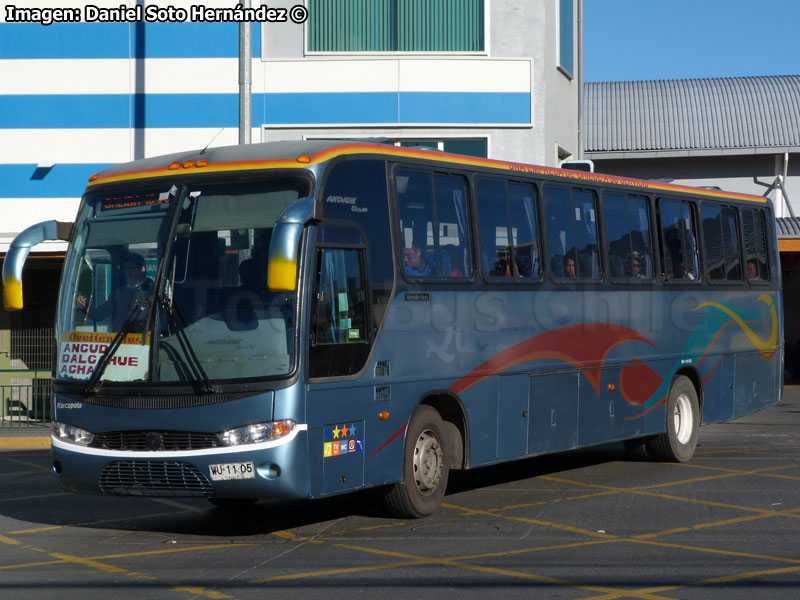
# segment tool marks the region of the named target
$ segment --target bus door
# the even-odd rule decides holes
[[[321,489],[315,489],[318,493],[329,494],[362,486],[364,481],[365,415],[373,399],[373,386],[359,385],[354,376],[362,369],[370,350],[370,329],[367,300],[365,256],[363,247],[317,247],[315,255],[315,280],[312,288],[310,329],[309,376],[318,381],[310,384],[307,407],[310,434],[312,474],[321,464]],[[360,237],[355,233],[354,239],[360,241]]]

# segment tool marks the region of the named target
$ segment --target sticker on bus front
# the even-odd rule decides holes
[[[60,378],[84,380],[90,379],[95,367],[116,337],[116,333],[109,332],[68,331],[63,334],[59,350],[57,370]],[[111,357],[101,379],[111,381],[131,381],[145,379],[148,370],[150,345],[149,334],[143,345],[141,334],[130,333],[123,339]]]

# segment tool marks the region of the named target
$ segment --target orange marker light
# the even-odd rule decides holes
[[[208,161],[204,159],[200,160],[195,163],[195,167],[204,167],[208,165]]]
[[[390,413],[386,411],[381,411],[379,414],[379,419],[382,421],[388,420],[390,416]]]
[[[296,160],[298,163],[302,163],[307,164],[311,162],[311,160],[309,156],[305,155],[299,155]]]
[[[614,384],[609,384],[608,386],[608,390],[610,391],[614,391],[616,389]]]
[[[175,170],[180,168],[180,163],[176,161],[176,162],[171,163],[168,167],[169,170]]]
[[[188,161],[183,162],[182,167],[185,168],[191,168],[193,165],[194,167],[194,161],[190,160],[186,160]]]
[[[100,174],[96,174],[98,173],[91,175],[89,179],[89,182],[92,182],[98,179],[99,175]]]

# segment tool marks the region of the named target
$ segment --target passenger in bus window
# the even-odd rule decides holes
[[[574,258],[567,258],[565,262],[565,276],[568,278],[576,278],[576,266]]]
[[[491,273],[492,276],[507,277],[519,277],[520,274],[516,264],[512,260],[512,253],[510,247],[496,249],[498,259]]]
[[[405,273],[410,276],[414,277],[423,276],[429,276],[433,274],[433,265],[428,261],[420,247],[413,243],[411,247],[403,248],[402,253]]]
[[[747,262],[747,276],[748,280],[754,280],[759,279],[758,269],[757,264],[755,259],[749,259]]]
[[[694,280],[695,278],[694,274],[686,270],[686,266],[683,262],[679,262],[676,269],[676,278]]]
[[[645,279],[646,277],[644,268],[641,257],[634,255],[632,262],[632,274],[633,278],[638,279]]]

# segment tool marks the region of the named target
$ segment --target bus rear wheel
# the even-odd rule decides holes
[[[387,507],[392,514],[402,518],[420,518],[430,515],[438,509],[445,492],[449,474],[448,459],[445,454],[444,427],[438,412],[431,407],[423,405],[417,408],[412,417],[407,430],[404,449],[403,479],[392,486],[384,497]]]
[[[700,422],[699,405],[697,393],[693,383],[688,377],[679,375],[673,379],[666,405],[666,431],[656,436],[647,442],[647,448],[650,454],[658,460],[673,462],[687,462],[692,459],[697,445]]]

